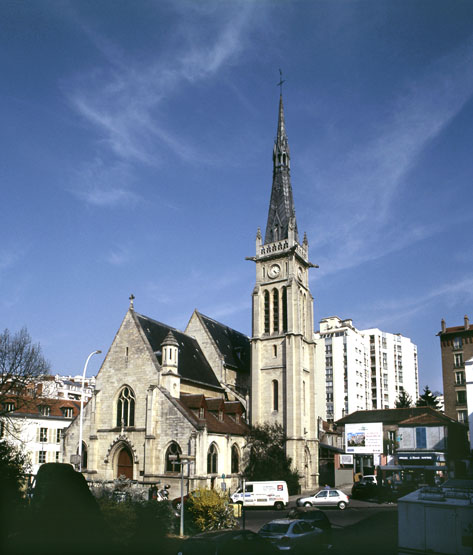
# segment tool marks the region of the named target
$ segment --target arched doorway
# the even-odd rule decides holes
[[[124,476],[132,481],[133,477],[133,460],[132,455],[128,447],[124,446],[119,453],[118,458],[117,473],[117,477]]]

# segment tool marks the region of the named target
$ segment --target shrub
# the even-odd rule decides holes
[[[189,512],[195,524],[200,531],[208,531],[212,530],[233,528],[239,525],[233,514],[233,508],[229,505],[227,495],[214,490],[210,490],[202,488],[191,494],[188,504],[189,508]]]

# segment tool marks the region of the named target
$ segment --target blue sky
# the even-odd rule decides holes
[[[98,348],[107,351],[134,294],[136,311],[184,330],[194,308],[245,333],[251,334],[250,296],[254,285],[254,264],[244,259],[254,254],[256,229],[265,227],[271,186],[272,150],[277,121],[279,68],[283,69],[286,121],[292,157],[292,180],[299,231],[308,233],[311,260],[321,266],[311,274],[311,289],[315,299],[315,321],[333,315],[352,319],[358,328],[374,327],[408,336],[419,346],[420,383],[441,390],[441,362],[437,334],[443,316],[449,325],[461,325],[465,312],[473,320],[472,176],[473,172],[473,4],[469,1],[219,1],[56,1],[20,2],[9,0],[0,3],[0,120],[2,205],[0,256],[0,327],[15,331],[24,326],[41,345],[54,373],[80,373],[88,353]],[[103,354],[90,360],[89,374],[97,373]]]

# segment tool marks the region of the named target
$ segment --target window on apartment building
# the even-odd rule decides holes
[[[456,349],[461,349],[462,347],[462,338],[460,337],[455,337],[453,340],[453,348]]]
[[[456,391],[456,396],[457,404],[466,404],[466,390]]]
[[[458,422],[460,422],[466,424],[468,421],[468,414],[467,410],[461,410],[457,412],[457,416]]]
[[[454,366],[457,367],[462,367],[463,365],[463,354],[461,353],[458,353],[454,354]]]
[[[42,416],[50,416],[51,411],[51,407],[47,405],[40,405],[39,407],[39,411]]]
[[[63,429],[60,429],[60,428],[56,430],[56,443],[60,443],[62,441],[63,433]]]
[[[325,347],[325,353],[327,354],[331,354],[332,352],[332,345],[330,344],[326,344]]]
[[[465,373],[462,371],[458,371],[460,372],[455,372],[455,384],[457,385],[461,385],[465,383]]]
[[[6,402],[2,403],[3,412],[11,412],[15,410],[15,403],[13,402]]]
[[[66,418],[72,418],[73,416],[73,408],[71,407],[64,407],[62,408],[63,416]]]
[[[39,441],[42,442],[47,442],[48,440],[48,429],[46,428],[40,428],[39,431]]]
[[[424,449],[427,447],[426,434],[426,428],[424,427],[418,427],[414,430],[416,430],[416,448],[420,449]]]
[[[41,464],[46,463],[46,453],[45,451],[41,451],[39,452],[38,453],[38,463]]]
[[[55,462],[59,463],[60,461],[61,463],[60,457],[61,459],[60,455],[60,451],[56,451],[55,456]]]
[[[327,367],[332,367],[333,361],[332,356],[326,356],[325,361],[326,368]]]

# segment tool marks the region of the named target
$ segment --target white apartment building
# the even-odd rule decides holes
[[[62,376],[57,374],[54,376],[50,375],[44,376],[36,382],[36,395],[49,398],[58,399],[80,400],[82,389],[82,375],[70,376]],[[95,377],[86,377],[84,381],[84,401],[86,402],[92,397],[95,387]]]
[[[371,383],[371,409],[378,409],[395,408],[395,403],[400,393],[404,390],[415,402],[419,395],[418,372],[417,347],[410,339],[401,335],[384,332],[375,328],[360,331],[365,335],[369,344]]]
[[[6,440],[20,447],[29,457],[31,465],[31,473],[36,474],[41,464],[52,462],[69,462],[63,460],[63,433],[80,413],[80,402],[63,399],[50,399],[42,397],[28,398],[6,400],[5,404],[8,411],[0,420],[0,440]]]
[[[350,413],[360,410],[394,408],[396,400],[402,390],[406,391],[415,402],[418,396],[417,348],[409,339],[399,334],[386,333],[378,329],[359,330],[354,327],[351,319],[343,320],[336,316],[320,320],[320,330],[315,334],[316,348],[316,368],[325,368],[326,419],[335,421]]]

